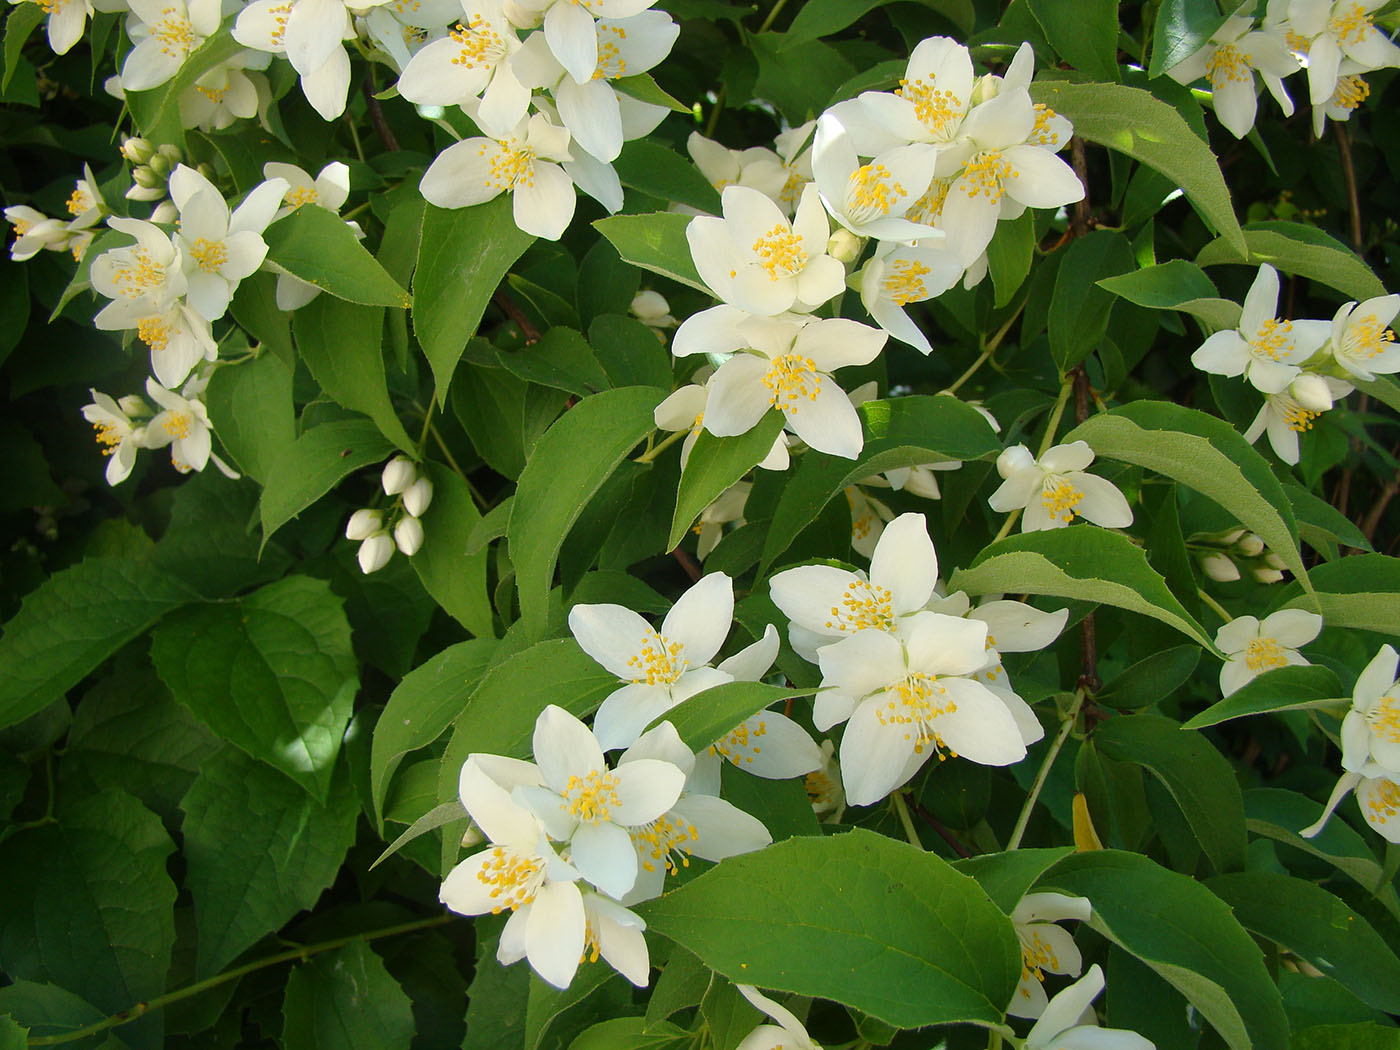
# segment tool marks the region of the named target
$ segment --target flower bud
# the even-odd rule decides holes
[[[430,480],[424,477],[420,477],[411,484],[402,494],[402,499],[405,510],[415,518],[420,518],[431,502],[433,495],[433,486]]]
[[[170,165],[174,166],[180,164],[182,160],[182,153],[180,149],[172,144],[162,144],[156,149],[156,154],[166,159]]]
[[[424,537],[423,529],[419,519],[410,515],[400,519],[394,528],[394,542],[402,553],[408,556],[414,555],[421,547]]]
[[[354,512],[348,522],[345,534],[347,539],[354,541],[360,541],[365,540],[376,533],[382,531],[382,514],[379,510],[367,509],[361,509]]]
[[[1250,568],[1251,577],[1257,582],[1267,584],[1278,582],[1283,579],[1283,574],[1277,569],[1257,563]]]
[[[131,417],[144,417],[152,414],[151,408],[144,399],[137,395],[126,395],[118,399],[117,403],[122,412]]]
[[[1333,405],[1332,393],[1327,383],[1321,376],[1309,373],[1305,373],[1298,376],[1291,385],[1289,391],[1291,396],[1304,408],[1311,412],[1320,413],[1330,410]]]
[[[1261,559],[1265,565],[1273,569],[1281,570],[1287,567],[1287,563],[1279,556],[1272,552],[1265,552]]]
[[[1235,544],[1237,551],[1245,557],[1252,558],[1257,556],[1263,552],[1265,548],[1263,540],[1254,533],[1246,532]]]
[[[859,256],[863,247],[863,239],[857,236],[848,230],[841,228],[831,235],[827,244],[827,253],[845,265],[855,261]]]
[[[364,540],[361,544],[357,554],[358,562],[363,573],[369,574],[379,570],[388,562],[394,553],[395,545],[394,540],[386,533],[380,532]]]
[[[486,841],[486,838],[476,823],[473,821],[469,823],[467,830],[463,833],[459,848],[465,849],[469,849]]]
[[[156,224],[175,224],[178,220],[178,212],[172,200],[165,199],[153,210],[149,218],[150,222]]]
[[[969,106],[976,106],[989,101],[998,95],[1002,84],[1002,78],[988,74],[978,78],[970,95]]]
[[[157,175],[164,177],[168,177],[174,166],[170,160],[160,152],[158,152],[151,157],[146,167]]]
[[[1211,579],[1218,582],[1230,582],[1240,579],[1240,572],[1236,563],[1224,555],[1212,553],[1200,559],[1200,565],[1203,572]]]
[[[390,460],[383,470],[382,479],[383,490],[388,495],[397,495],[405,491],[409,486],[413,484],[416,477],[416,471],[413,463],[408,457],[400,455]]]
[[[144,138],[136,137],[126,137],[120,148],[121,155],[129,162],[134,165],[141,165],[146,163],[154,152],[154,146]]]
[[[166,188],[166,179],[148,166],[143,166],[135,169],[132,174],[134,186],[146,190],[161,190],[163,195]]]
[[[666,299],[659,293],[653,290],[647,289],[639,292],[632,301],[629,308],[631,313],[644,321],[661,318],[670,313],[670,308]]]
[[[1004,479],[1008,479],[1016,472],[1034,466],[1036,461],[1025,445],[1016,445],[1006,449],[997,457],[996,466],[999,475]]]

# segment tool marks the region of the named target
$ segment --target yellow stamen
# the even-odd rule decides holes
[[[1254,336],[1247,341],[1252,355],[1278,361],[1292,349],[1293,339],[1291,335],[1292,322],[1273,318],[1261,324]]]
[[[505,910],[515,911],[533,900],[539,885],[542,881],[543,861],[496,846],[491,851],[491,857],[477,873],[477,879],[491,890],[489,895],[493,900],[492,914],[498,914]]]
[[[168,344],[171,331],[171,327],[161,316],[141,318],[138,322],[137,333],[139,338],[148,345],[151,350],[156,351],[164,350]]]
[[[1283,648],[1277,640],[1271,637],[1265,638],[1260,637],[1250,641],[1245,648],[1245,662],[1248,669],[1256,673],[1285,666],[1287,661]]]
[[[772,360],[771,367],[761,380],[771,392],[771,403],[790,416],[797,414],[801,398],[816,402],[821,386],[822,375],[817,372],[815,362],[810,358],[790,352]]]
[[[211,241],[202,237],[197,239],[190,247],[190,253],[196,261],[201,271],[208,273],[217,273],[227,261],[228,257],[227,249],[222,241]]]
[[[909,259],[898,259],[894,263],[889,274],[883,278],[881,283],[883,294],[901,308],[911,302],[927,300],[930,296],[923,278],[931,272],[929,267],[918,261]]]
[[[750,249],[759,257],[760,264],[772,281],[793,276],[801,271],[807,265],[808,253],[804,250],[802,240],[786,222],[780,222],[756,240]]]
[[[907,677],[887,690],[884,695],[887,699],[877,707],[876,716],[881,725],[907,727],[903,739],[914,741],[914,754],[922,754],[930,745],[940,761],[949,756],[956,757],[933,727],[937,717],[955,712],[958,707],[934,675],[921,672],[911,672]]]
[[[1252,71],[1244,54],[1234,44],[1228,43],[1220,46],[1207,60],[1206,73],[1213,89],[1218,90],[1230,82],[1242,83],[1252,81]]]
[[[971,199],[984,194],[991,204],[999,204],[1003,194],[1003,181],[1017,174],[1013,166],[1006,160],[1000,151],[991,150],[978,153],[967,165],[961,177],[965,192]]]
[[[895,94],[908,100],[913,104],[916,118],[932,135],[942,137],[955,129],[963,114],[963,102],[950,91],[940,90],[935,87],[934,82],[925,82],[921,77],[912,81],[902,78]]]
[[[1084,494],[1063,477],[1048,478],[1042,488],[1041,497],[1042,504],[1051,520],[1071,523],[1078,513],[1077,508],[1084,498]]]
[[[901,199],[907,196],[907,192],[884,165],[872,162],[856,169],[849,177],[846,195],[847,211],[855,221],[862,222],[888,214],[893,206]]]
[[[650,685],[670,684],[676,682],[689,664],[683,657],[683,643],[671,641],[654,629],[648,628],[648,633],[642,640],[636,655],[629,658],[628,664],[639,672],[641,676],[633,679],[633,683],[644,683]]]

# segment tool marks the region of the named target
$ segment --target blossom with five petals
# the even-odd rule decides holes
[[[1253,72],[1257,70],[1287,117],[1292,115],[1294,106],[1282,84],[1282,78],[1297,72],[1300,67],[1297,60],[1288,50],[1283,33],[1274,27],[1256,29],[1253,17],[1235,15],[1225,20],[1202,47],[1164,72],[1174,80],[1186,86],[1202,78],[1209,80],[1217,119],[1237,138],[1242,138],[1254,126],[1257,110]]]
[[[1252,616],[1239,616],[1221,627],[1216,635],[1215,644],[1227,657],[1220,673],[1219,685],[1223,696],[1231,695],[1247,683],[1267,671],[1286,666],[1306,665],[1310,662],[1298,652],[1298,647],[1313,641],[1323,628],[1323,617],[1300,609],[1285,609],[1271,614],[1262,621]]]
[[[1053,446],[1036,460],[1023,444],[1004,450],[995,464],[1004,482],[989,498],[991,509],[1003,513],[1024,507],[1025,514],[1021,524],[1024,532],[1047,530],[1068,526],[1076,516],[1106,528],[1126,528],[1134,518],[1124,496],[1111,482],[1084,472],[1094,459],[1094,453],[1086,442],[1079,440],[1067,444]]]
[[[514,24],[523,29],[532,28],[543,23],[544,37],[554,57],[578,85],[588,82],[595,74],[604,45],[600,40],[597,24],[598,19],[618,20],[634,16],[652,7],[656,0],[506,0],[504,11]]]

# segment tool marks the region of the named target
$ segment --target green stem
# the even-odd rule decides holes
[[[994,354],[1014,323],[1019,318],[1025,307],[1024,300],[995,334],[985,341],[982,353],[964,373],[950,386],[942,392],[950,394],[954,393],[964,385]]]
[[[713,138],[718,121],[725,104],[725,88],[722,83],[716,95],[714,106],[706,123],[704,134],[706,138]]]
[[[432,425],[432,417],[434,409],[434,402],[430,400],[423,416],[423,423],[416,446],[417,455],[421,460]]]
[[[689,429],[674,432],[632,461],[639,463],[650,463],[663,451],[689,434]]]
[[[768,30],[786,4],[788,0],[777,0],[760,26],[757,32],[761,33]]]
[[[1198,588],[1198,595],[1203,602],[1210,608],[1226,623],[1230,623],[1234,618],[1216,600],[1203,589]]]
[[[1085,688],[1081,687],[1075,691],[1073,706],[1065,716],[1059,731],[1050,746],[1033,783],[1031,790],[1021,811],[1007,847],[1007,852],[1016,850],[1019,846],[1038,798],[1059,751],[1073,728],[1086,695]]]
[[[136,1005],[93,1024],[59,1035],[31,1037],[28,1042],[29,1047],[57,1045],[78,1040],[132,1021],[148,1013],[261,969],[287,962],[304,961],[312,955],[344,946],[358,939],[371,940],[417,931],[445,924],[456,917],[446,913],[434,917],[325,941],[275,954]]]
[[[1051,414],[1046,431],[1037,455],[1037,459],[1043,456],[1053,446],[1064,411],[1074,385],[1073,373],[1063,379],[1059,394]]]
[[[894,807],[904,829],[906,837],[910,844],[923,849],[922,843],[914,826],[911,815],[904,800],[902,791],[896,790],[891,796]]]
[[[1006,537],[1019,519],[1022,513],[1022,509],[1018,508],[1011,511],[1007,516],[998,532],[993,538],[991,542],[994,543]]]

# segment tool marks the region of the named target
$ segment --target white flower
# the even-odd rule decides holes
[[[735,1050],[821,1050],[820,1046],[810,1036],[800,1021],[787,1009],[759,992],[752,985],[736,984],[736,988],[750,1004],[776,1021],[776,1025],[759,1025],[738,1044]]]
[[[1363,380],[1373,380],[1376,374],[1389,374],[1400,371],[1400,347],[1396,346],[1394,333],[1388,326],[1400,310],[1400,295],[1390,294],[1360,303],[1350,302],[1339,309],[1331,323],[1331,353],[1336,362],[1351,375]]]
[[[349,194],[349,167],[342,162],[330,162],[313,178],[307,171],[293,164],[269,162],[263,166],[264,179],[282,179],[289,185],[282,204],[272,221],[277,221],[306,205],[314,205],[338,214]],[[307,304],[320,294],[321,288],[277,268],[276,299],[278,308],[285,311],[293,311]],[[364,235],[356,222],[346,223],[359,238]]]
[[[860,104],[871,119],[898,140],[934,144],[946,149],[956,143],[972,99],[974,75],[971,57],[966,47],[947,37],[930,37],[920,42],[912,52],[899,88],[894,93],[866,92],[859,97]],[[944,170],[956,170],[965,156]]]
[[[1229,696],[1250,681],[1269,670],[1290,665],[1305,665],[1310,662],[1297,651],[1299,647],[1314,640],[1322,630],[1323,620],[1320,615],[1297,609],[1285,609],[1272,614],[1261,621],[1252,616],[1241,616],[1222,626],[1216,634],[1215,644],[1227,656],[1220,674],[1220,688],[1223,696]]]
[[[1279,290],[1278,273],[1271,265],[1263,264],[1244,301],[1239,329],[1214,332],[1192,355],[1192,363],[1203,371],[1229,377],[1244,375],[1255,388],[1266,394],[1282,392],[1301,373],[1298,366],[1326,342],[1329,332],[1327,322],[1305,320],[1293,322],[1278,319],[1275,314]]]
[[[213,337],[209,321],[181,300],[177,300],[165,310],[148,313],[144,310],[122,310],[127,304],[119,300],[99,313],[95,319],[96,327],[103,330],[123,330],[135,327],[139,338],[150,349],[152,373],[162,385],[172,388],[182,384],[200,361],[217,359],[217,344]]]
[[[1105,986],[1101,968],[1096,964],[1091,966],[1085,976],[1050,1000],[1042,1015],[1027,1035],[1024,1045],[1025,1050],[1155,1050],[1153,1043],[1140,1035],[1127,1030],[1099,1028],[1090,1005]]]
[[[930,145],[918,143],[886,150],[862,166],[845,125],[828,112],[818,119],[812,159],[814,177],[824,205],[835,220],[856,235],[905,242],[936,235],[928,226],[909,221],[904,214],[920,199],[933,177],[938,150]]]
[[[268,179],[255,187],[232,213],[219,190],[196,170],[182,164],[170,175],[170,194],[180,216],[176,240],[188,282],[188,299],[191,306],[210,322],[223,316],[238,284],[260,267],[269,249],[261,234],[272,219],[289,185],[281,178]]]
[[[659,632],[632,610],[616,604],[576,605],[569,611],[569,628],[581,647],[603,667],[629,683],[605,698],[594,719],[594,730],[606,751],[630,746],[650,722],[695,693],[729,681],[730,675],[708,666],[727,636],[733,617],[732,579],[722,573],[712,573],[702,578],[681,596],[665,617]]]
[[[1087,921],[1092,913],[1089,899],[1050,892],[1026,893],[1010,915],[1022,949],[1022,973],[1018,987],[1006,1011],[1013,1017],[1036,1018],[1042,1015],[1048,1003],[1043,984],[1046,972],[1077,977],[1082,969],[1082,957],[1071,935],[1055,923],[1065,920]]]
[[[1400,778],[1400,683],[1397,679],[1397,652],[1391,645],[1384,645],[1359,676],[1354,688],[1352,707],[1344,717],[1341,732],[1343,770],[1373,776],[1382,773]]]
[[[16,262],[26,261],[42,250],[66,251],[70,240],[68,225],[63,219],[49,217],[28,206],[14,205],[4,209],[4,215],[15,231],[15,239],[10,246],[10,258]]]
[[[713,550],[723,536],[725,524],[744,525],[744,509],[753,484],[749,482],[736,482],[702,510],[694,529],[698,536],[697,557],[703,561]]]
[[[538,113],[509,129],[482,126],[488,137],[467,138],[448,147],[430,164],[419,185],[426,200],[442,208],[458,208],[483,203],[506,191],[512,194],[514,222],[522,231],[550,240],[558,240],[574,215],[576,199],[573,182],[557,162],[571,160],[568,131],[552,123],[544,114]]]
[[[1285,463],[1297,464],[1300,457],[1299,434],[1311,429],[1316,418],[1331,407],[1334,401],[1350,392],[1353,387],[1342,381],[1309,373],[1301,373],[1285,392],[1265,395],[1265,403],[1243,436],[1252,444],[1266,432],[1274,453]]]
[[[49,46],[55,54],[62,55],[71,49],[83,36],[88,17],[95,12],[91,0],[34,0],[43,11],[47,20],[46,30]],[[12,4],[23,0],[10,0]]]
[[[693,383],[680,387],[660,403],[653,412],[657,428],[671,432],[690,431],[682,441],[680,462],[683,469],[687,463],[692,449],[703,427],[704,415],[709,394],[708,383],[714,372],[710,366],[705,365],[692,374]],[[789,464],[785,435],[780,433],[769,453],[758,465],[761,469],[786,470]],[[693,324],[687,331],[687,336],[695,330]],[[719,307],[715,310],[733,310],[726,307]]]
[[[821,751],[823,761],[821,767],[806,775],[804,779],[804,786],[815,815],[825,822],[839,822],[847,803],[842,785],[839,765],[835,757],[835,746],[829,738],[822,742]]]
[[[382,531],[383,521],[383,515],[380,510],[365,508],[354,512],[348,521],[345,533],[346,538],[353,541],[362,541],[377,533]]]
[[[401,94],[412,103],[440,106],[461,105],[480,96],[485,119],[495,127],[512,127],[526,115],[531,95],[515,74],[509,58],[520,49],[520,40],[502,12],[500,0],[461,0],[462,20],[444,37],[426,45],[406,64],[397,84]]]
[[[943,238],[927,238],[912,246],[883,242],[857,278],[863,305],[877,325],[892,336],[927,355],[933,351],[925,335],[904,310],[905,305],[934,298],[951,288],[963,276],[964,268],[955,255],[941,246]]]
[[[538,716],[533,737],[533,751],[542,783],[518,785],[511,796],[537,818],[551,839],[568,843],[570,861],[583,878],[616,900],[631,892],[638,876],[639,865],[629,829],[650,823],[674,807],[685,783],[685,774],[671,762],[643,757],[608,770],[599,741],[583,722],[556,705],[550,705]]]
[[[1282,32],[1271,27],[1255,31],[1253,18],[1237,15],[1228,18],[1201,48],[1165,72],[1180,84],[1188,85],[1201,78],[1209,79],[1217,118],[1237,138],[1242,138],[1254,125],[1257,109],[1253,71],[1259,70],[1267,86],[1287,116],[1292,116],[1294,106],[1282,85],[1282,78],[1299,71],[1299,63],[1289,52]]]
[[[580,961],[596,962],[600,956],[636,987],[646,987],[649,981],[650,968],[649,955],[644,935],[645,923],[640,917],[626,907],[596,893],[584,891],[582,898],[585,922],[585,942]]]
[[[349,56],[341,41],[355,37],[349,11],[342,0],[255,0],[240,11],[232,31],[235,40],[246,47],[274,54],[285,54],[299,75],[303,92],[310,103],[325,120],[333,120],[344,112],[351,73]],[[373,8],[385,0],[358,0],[356,9]]]
[[[1354,790],[1364,819],[1390,843],[1400,844],[1400,811],[1400,777],[1385,774],[1371,775],[1360,772],[1346,772],[1338,781],[1318,822],[1298,832],[1302,838],[1312,838],[1321,832],[1338,804],[1346,795]]]
[[[722,190],[723,219],[703,216],[692,219],[687,228],[687,240],[699,275],[719,299],[751,314],[769,316],[792,310],[808,312],[845,290],[845,267],[826,253],[830,227],[815,187],[807,186],[791,223],[774,202],[758,191],[733,185]]]
[[[217,31],[220,21],[220,0],[172,0],[128,0],[132,15],[128,22],[128,34],[135,45],[127,55],[121,71],[123,91],[143,91],[159,86],[175,75],[187,57]]]
[[[1350,60],[1358,71],[1400,66],[1400,49],[1375,27],[1370,14],[1383,5],[1384,0],[1291,0],[1288,7],[1288,21],[1295,37],[1292,45],[1305,54],[1311,100],[1315,107],[1325,104],[1333,95],[1343,61]]]
[[[136,244],[107,251],[92,262],[90,277],[93,290],[114,301],[97,314],[96,322],[99,328],[110,330],[133,327],[138,316],[162,313],[187,290],[187,284],[179,250],[167,235],[154,224],[140,220],[113,217],[108,220],[109,227],[135,238]]]
[[[238,120],[257,116],[260,98],[271,98],[266,79],[259,71],[267,67],[271,59],[269,54],[246,50],[207,71],[179,95],[178,103],[182,126],[207,131],[222,130]],[[163,195],[165,187],[163,181],[158,191]],[[133,190],[141,190],[138,184],[133,184]]]
[[[1344,60],[1332,95],[1324,105],[1313,105],[1313,127],[1315,136],[1321,137],[1328,119],[1341,122],[1347,122],[1353,113],[1371,94],[1370,86],[1364,78],[1355,74],[1357,67],[1348,60]]]
[[[1025,507],[1022,530],[1028,532],[1063,527],[1070,524],[1076,516],[1106,528],[1125,528],[1133,522],[1132,512],[1121,492],[1109,481],[1084,472],[1094,459],[1094,453],[1086,442],[1079,440],[1066,445],[1055,445],[1037,460],[1023,444],[1004,451],[997,459],[997,471],[1005,481],[989,498],[990,508],[1003,513]]]
[[[172,463],[178,472],[202,471],[211,457],[211,430],[205,405],[196,398],[187,398],[164,388],[153,379],[148,378],[146,382],[147,393],[162,409],[147,424],[144,447],[155,449],[171,446]]]
[[[841,745],[840,760],[847,801],[853,805],[872,805],[909,780],[930,757],[960,756],[984,765],[1009,765],[1026,756],[1021,733],[1006,704],[984,685],[967,677],[986,665],[986,624],[926,611],[913,616],[899,638],[882,630],[862,630],[817,652],[824,688],[814,705],[814,723],[821,732],[848,718]]]
[[[743,150],[732,150],[693,131],[687,139],[687,150],[696,166],[716,190],[722,191],[725,187],[736,185],[754,188],[781,206],[781,197],[787,179],[782,158],[772,150],[762,147],[753,147]],[[796,200],[796,195],[784,214],[790,214]]]
[[[643,289],[636,294],[629,306],[629,311],[644,324],[656,330],[675,327],[679,322],[671,315],[669,302],[660,293],[650,289]]]
[[[530,28],[543,22],[544,37],[554,57],[578,84],[585,84],[595,74],[603,46],[599,39],[596,19],[623,19],[639,14],[652,6],[657,0],[519,0],[508,0],[505,7],[506,14],[519,28]]]
[[[108,484],[114,486],[128,477],[134,465],[138,450],[144,446],[145,426],[132,421],[128,409],[149,416],[149,408],[138,398],[123,400],[134,402],[124,407],[105,394],[90,389],[94,401],[82,409],[83,417],[94,426],[97,441],[108,461],[105,474]]]
[[[852,524],[851,529],[851,548],[867,559],[872,558],[888,522],[894,519],[895,513],[886,503],[867,494],[858,482],[845,488],[844,493],[850,507]]]

